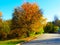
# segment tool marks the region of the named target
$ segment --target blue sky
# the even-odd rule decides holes
[[[15,8],[22,5],[24,2],[28,2],[32,3],[36,2],[39,7],[39,8],[43,10],[43,13],[44,17],[48,19],[47,21],[53,21],[54,20],[54,16],[57,15],[59,19],[60,17],[60,0],[0,0],[0,12],[4,13],[2,14],[3,16],[2,15],[3,20],[11,19],[12,17],[12,13],[14,12],[14,8]]]

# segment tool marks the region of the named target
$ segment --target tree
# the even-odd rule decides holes
[[[41,11],[37,5],[38,4],[33,3],[33,4],[28,3],[24,3],[21,7],[16,8],[13,14],[12,23],[12,27],[11,25],[12,29],[11,27],[12,30],[16,29],[20,29],[21,32],[25,32],[27,35],[28,37],[29,35],[29,33],[34,32],[41,32],[41,30],[38,30],[45,25],[46,20],[43,16],[41,12]]]
[[[57,16],[55,14],[54,18],[54,22],[55,21],[59,20]]]
[[[2,12],[0,12],[0,18],[2,16]]]
[[[59,30],[59,27],[58,26],[54,26],[53,30],[56,34]]]
[[[60,27],[60,21],[56,15],[54,18],[53,24]]]
[[[52,22],[48,22],[45,28],[44,27],[44,32],[49,33],[53,33],[53,23]]]
[[[48,22],[45,28],[44,29],[45,33],[57,33],[59,29],[59,27],[55,25],[51,22]]]
[[[6,20],[5,22],[4,20],[2,26],[3,24],[2,29],[2,30],[7,33],[9,33],[10,29],[11,21],[10,20]]]
[[[3,24],[2,26],[2,21],[1,16],[2,18],[2,12],[0,12],[0,30],[2,30]]]

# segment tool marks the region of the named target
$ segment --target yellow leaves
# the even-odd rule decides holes
[[[40,17],[40,22],[42,26],[46,26],[47,22],[46,21],[47,19],[43,17]]]
[[[34,22],[36,23],[30,25],[31,29],[36,32],[38,32],[40,27],[42,27],[39,21],[38,22]]]

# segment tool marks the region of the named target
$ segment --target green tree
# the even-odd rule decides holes
[[[1,16],[2,18],[2,12],[0,12],[0,30],[2,30],[3,24],[2,26],[2,21]]]
[[[54,26],[53,31],[56,33],[58,33],[59,27],[58,26]]]
[[[60,27],[60,21],[56,15],[54,18],[53,24]]]
[[[45,28],[44,29],[45,32],[48,33],[57,33],[59,28],[59,27],[55,25],[51,22],[48,22]]]
[[[8,19],[7,21],[3,21],[3,25],[2,29],[4,32],[9,33],[10,29],[10,23]]]
[[[52,33],[53,31],[53,23],[52,22],[48,22],[45,28],[44,29],[45,32],[48,33]]]

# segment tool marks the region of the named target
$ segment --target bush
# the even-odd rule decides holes
[[[36,34],[40,34],[44,33],[44,29],[43,28],[39,28],[39,32],[36,32]]]
[[[5,32],[1,31],[0,32],[0,40],[4,40],[7,39],[7,34]]]
[[[55,34],[57,31],[58,33],[59,27],[58,26],[54,26],[53,30]]]
[[[35,32],[30,32],[29,36],[34,36],[35,34]]]
[[[2,30],[7,33],[9,33],[10,29],[10,28],[7,22],[3,22],[3,25]]]
[[[15,38],[19,36],[19,32],[21,31],[18,30],[12,30],[12,32],[11,30],[7,36],[9,39]]]
[[[59,27],[55,25],[51,22],[48,22],[45,28],[44,29],[45,33],[57,33],[59,29]]]
[[[9,38],[7,39],[18,38],[22,38],[26,37],[26,33],[18,29],[14,29],[16,30],[11,30],[7,37]]]
[[[46,26],[45,28],[44,26],[44,32],[47,33],[53,33],[54,32],[53,29],[54,26],[52,22],[48,22]]]

